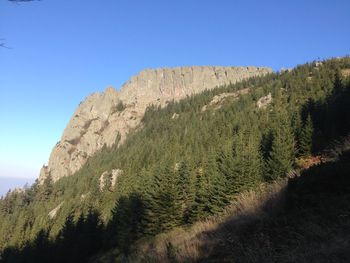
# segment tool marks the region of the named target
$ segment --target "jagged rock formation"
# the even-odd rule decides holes
[[[47,166],[43,167],[38,181],[42,181],[50,174],[54,182],[62,177],[73,174],[83,166],[89,156],[91,156],[105,145],[110,146],[116,143],[123,143],[129,130],[139,125],[147,107],[153,104],[164,106],[172,100],[178,100],[192,94],[199,93],[207,89],[212,89],[218,86],[236,82],[250,77],[263,75],[272,72],[271,68],[259,67],[176,67],[178,68],[150,69],[142,71],[122,86],[119,92],[110,86],[102,93],[94,93],[81,102],[63,133],[61,140],[57,143],[52,152]]]

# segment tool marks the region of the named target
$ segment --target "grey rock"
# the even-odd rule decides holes
[[[236,99],[240,97],[239,96],[246,94],[250,92],[250,90],[249,88],[245,88],[235,92],[226,93],[222,93],[213,97],[213,98],[208,105],[204,105],[201,110],[203,112],[207,110],[209,106],[210,107],[214,107],[214,109],[219,109],[222,105],[224,101],[228,98],[232,98]]]
[[[257,102],[257,107],[260,109],[265,109],[268,105],[272,103],[272,96],[270,92],[267,96],[264,96],[260,98]]]
[[[172,119],[178,119],[179,115],[180,114],[174,113],[171,118]]]
[[[64,202],[61,202],[61,203],[48,213],[48,217],[51,219],[54,219],[56,217],[57,213],[60,209],[62,206]]]
[[[49,159],[48,167],[43,168],[38,181],[42,181],[49,173],[54,181],[77,172],[85,163],[88,157],[92,156],[105,145],[110,146],[116,143],[117,137],[119,146],[124,142],[129,131],[140,126],[141,120],[148,106],[155,105],[165,106],[171,101],[176,101],[194,94],[223,85],[227,85],[251,77],[264,75],[273,71],[269,68],[263,67],[195,67],[181,67],[143,70],[137,75],[133,77],[117,91],[111,87],[107,88],[103,93],[94,93],[89,96],[79,105],[64,131],[61,139],[53,149]],[[121,111],[118,106],[121,102],[123,106]]]
[[[104,191],[106,187],[106,184],[109,180],[110,185],[110,189],[107,190],[113,190],[116,184],[117,178],[123,174],[123,170],[119,169],[114,169],[110,171],[106,171],[102,173],[99,179],[99,185],[100,191]]]

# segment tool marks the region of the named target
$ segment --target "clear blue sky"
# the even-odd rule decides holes
[[[187,65],[246,65],[269,66],[276,70],[282,67],[290,67],[315,59],[350,54],[350,1],[321,1],[291,1],[171,0],[167,1],[119,0],[63,0],[57,1],[47,0],[18,4],[14,4],[4,0],[0,0],[0,36],[11,49],[0,48],[0,177],[36,177],[42,164],[47,162],[51,149],[59,139],[66,124],[79,102],[92,92],[104,90],[109,84],[117,88],[129,78],[144,68]]]

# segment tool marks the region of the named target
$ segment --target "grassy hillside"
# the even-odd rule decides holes
[[[277,180],[275,183],[262,185],[254,191],[248,191],[239,195],[220,217],[211,217],[207,220],[199,222],[188,228],[177,228],[170,232],[156,236],[150,240],[141,240],[134,251],[126,260],[130,262],[348,262],[350,254],[349,246],[350,230],[350,158],[350,138],[346,138],[332,149],[332,158],[323,163],[294,174],[289,178]],[[115,250],[98,257],[95,262],[112,262],[116,255]],[[115,262],[121,261],[120,256]]]
[[[322,150],[331,142],[350,133],[350,91],[349,80],[344,73],[350,66],[350,58],[343,58],[302,65],[291,71],[271,74],[264,77],[256,78],[203,93],[169,105],[163,109],[151,107],[147,110],[141,127],[130,133],[126,142],[120,147],[104,148],[95,156],[89,159],[85,166],[73,176],[63,178],[53,185],[49,178],[41,185],[35,184],[24,192],[11,193],[0,201],[0,246],[3,262],[44,262],[48,260],[60,262],[78,262],[112,249],[119,257],[133,255],[136,243],[179,227],[187,227],[196,222],[215,215],[222,215],[225,207],[233,203],[242,192],[257,189],[262,183],[267,184],[284,177],[304,159]],[[99,182],[101,173],[119,168],[124,172],[118,179],[115,187],[111,187],[109,178],[105,180],[106,187],[101,192]],[[215,95],[235,92],[249,87],[250,92],[236,97],[228,97],[218,105],[209,104]],[[272,93],[272,103],[265,108],[257,108],[257,100]],[[242,251],[234,250],[227,257],[241,255]],[[216,248],[224,257],[229,249]],[[217,257],[214,253],[202,257],[208,260]],[[56,215],[49,218],[49,212],[58,207]],[[245,233],[242,227],[244,235],[256,235],[260,230]],[[277,222],[276,230],[282,227],[282,221]],[[288,219],[288,213],[283,214],[284,221]],[[262,232],[262,241],[267,233]],[[53,260],[52,253],[58,255]],[[256,249],[252,243],[252,251]]]

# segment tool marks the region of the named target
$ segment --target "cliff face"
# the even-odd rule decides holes
[[[83,166],[87,159],[99,150],[105,144],[111,147],[119,137],[119,144],[124,141],[129,130],[138,126],[147,107],[153,104],[164,106],[170,101],[182,99],[188,95],[199,93],[207,89],[212,89],[218,86],[236,82],[250,77],[263,75],[272,72],[271,68],[259,67],[180,67],[153,70],[149,69],[142,71],[122,86],[119,92],[110,86],[102,93],[93,93],[79,105],[64,131],[61,139],[54,148],[49,159],[48,166],[43,167],[38,181],[43,181],[49,173],[55,182],[62,177],[70,175],[77,171]]]

